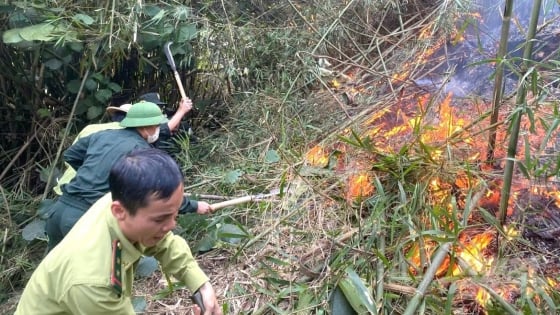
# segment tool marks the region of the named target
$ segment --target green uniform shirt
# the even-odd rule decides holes
[[[73,144],[77,142],[80,139],[87,136],[99,131],[105,130],[116,129],[122,129],[118,122],[109,122],[111,123],[93,124],[87,126],[78,134],[73,142]],[[63,174],[57,181],[57,185],[53,188],[54,192],[58,195],[62,195],[61,186],[69,182],[76,174],[75,169],[71,167],[68,163],[65,163],[65,170]]]
[[[64,154],[65,161],[73,168],[78,171],[76,175],[69,183],[62,186],[63,196],[74,199],[82,204],[86,205],[84,211],[96,201],[109,191],[109,186],[108,179],[110,170],[114,162],[131,151],[137,148],[148,148],[151,146],[140,135],[135,128],[126,128],[128,129],[106,130],[97,132],[80,139],[66,150]]]
[[[207,277],[198,265],[192,255],[189,247],[184,239],[170,232],[156,246],[149,248],[130,243],[123,235],[110,209],[112,199],[109,193],[95,203],[79,221],[64,239],[47,255],[34,272],[25,288],[14,315],[113,314],[135,314],[130,299],[135,267],[142,255],[154,256],[159,262],[163,271],[184,282],[190,291],[194,292],[207,281]],[[111,284],[111,268],[114,258],[112,252],[112,243],[115,239],[121,242],[121,271],[122,295]]]

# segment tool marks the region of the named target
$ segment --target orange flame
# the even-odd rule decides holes
[[[318,145],[308,151],[305,156],[305,161],[308,165],[323,168],[327,166],[329,161],[329,156],[327,151],[320,146]]]
[[[347,200],[351,201],[362,198],[371,196],[374,191],[374,187],[372,183],[372,179],[370,174],[366,172],[360,172],[362,173],[355,174],[350,176],[348,182]]]

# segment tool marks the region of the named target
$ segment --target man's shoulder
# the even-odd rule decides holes
[[[123,129],[121,128],[118,122],[110,122],[108,123],[92,124],[88,125],[81,130],[77,137],[78,138],[85,137],[92,134],[101,131],[106,130]]]

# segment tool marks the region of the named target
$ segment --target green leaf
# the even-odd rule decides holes
[[[25,40],[20,36],[19,31],[19,29],[11,29],[4,32],[2,37],[5,44],[13,44],[21,42]]]
[[[22,238],[28,241],[31,241],[35,239],[45,239],[45,227],[46,221],[39,219],[35,219],[32,221],[24,227],[22,231]]]
[[[84,86],[87,90],[92,91],[97,90],[98,86],[98,83],[94,80],[91,78],[87,78]]]
[[[56,39],[53,35],[56,28],[54,25],[47,23],[42,23],[35,25],[29,26],[19,29],[19,34],[24,40],[29,41],[35,41],[33,40],[42,41],[50,41]]]
[[[140,259],[136,271],[135,271],[137,276],[142,277],[147,277],[153,274],[159,267],[158,261],[153,257],[149,256],[145,256]]]
[[[111,97],[113,93],[112,90],[108,89],[100,89],[95,93],[95,97],[98,101],[102,103],[106,103]]]
[[[370,291],[365,285],[362,280],[354,270],[350,268],[346,268],[347,277],[340,281],[338,285],[344,294],[346,298],[353,308],[358,314],[377,314],[374,302],[371,296]]]
[[[233,224],[224,224],[219,228],[218,233],[218,237],[223,241],[232,244],[236,244],[240,243],[241,239],[247,238],[248,236],[246,232],[238,226]]]
[[[99,106],[92,106],[88,108],[87,114],[87,118],[90,120],[92,120],[96,118],[102,114],[103,113],[103,109]]]
[[[193,40],[197,37],[197,29],[196,24],[192,23],[192,24],[183,25],[179,27],[178,33],[178,37],[177,42],[181,43]]]
[[[78,115],[80,115],[86,113],[91,106],[94,106],[95,102],[93,97],[89,96],[84,99],[80,101],[79,102],[76,108],[75,114]]]
[[[74,79],[67,83],[66,88],[68,91],[69,92],[73,94],[77,94],[79,90],[81,82],[82,81],[78,80]]]
[[[131,298],[131,302],[135,313],[144,313],[147,307],[147,302],[145,297],[141,296],[135,296]]]
[[[44,63],[45,67],[46,67],[51,70],[58,70],[63,64],[61,60],[54,58],[48,60]]]
[[[357,314],[348,301],[339,287],[336,287],[332,294],[331,294],[329,302],[331,311],[332,314],[343,315],[353,315]]]
[[[265,156],[265,162],[268,163],[276,163],[280,161],[280,157],[276,150],[268,150]]]
[[[112,82],[108,84],[107,87],[108,88],[114,92],[120,92],[122,90],[121,86],[116,83]]]
[[[217,241],[215,237],[214,236],[209,234],[210,235],[207,235],[197,244],[196,249],[199,252],[206,252],[212,249],[216,246]]]
[[[76,14],[73,18],[74,21],[78,21],[86,25],[90,25],[94,23],[94,19],[90,16],[85,14],[78,13],[80,14]]]
[[[240,177],[244,174],[243,173],[241,170],[235,170],[228,172],[224,177],[223,181],[227,184],[233,184],[239,181]]]

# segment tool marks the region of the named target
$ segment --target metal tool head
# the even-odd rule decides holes
[[[164,52],[167,58],[168,62],[170,66],[173,71],[176,71],[176,67],[174,59],[170,49],[170,46],[174,43],[171,41],[164,44]]]

